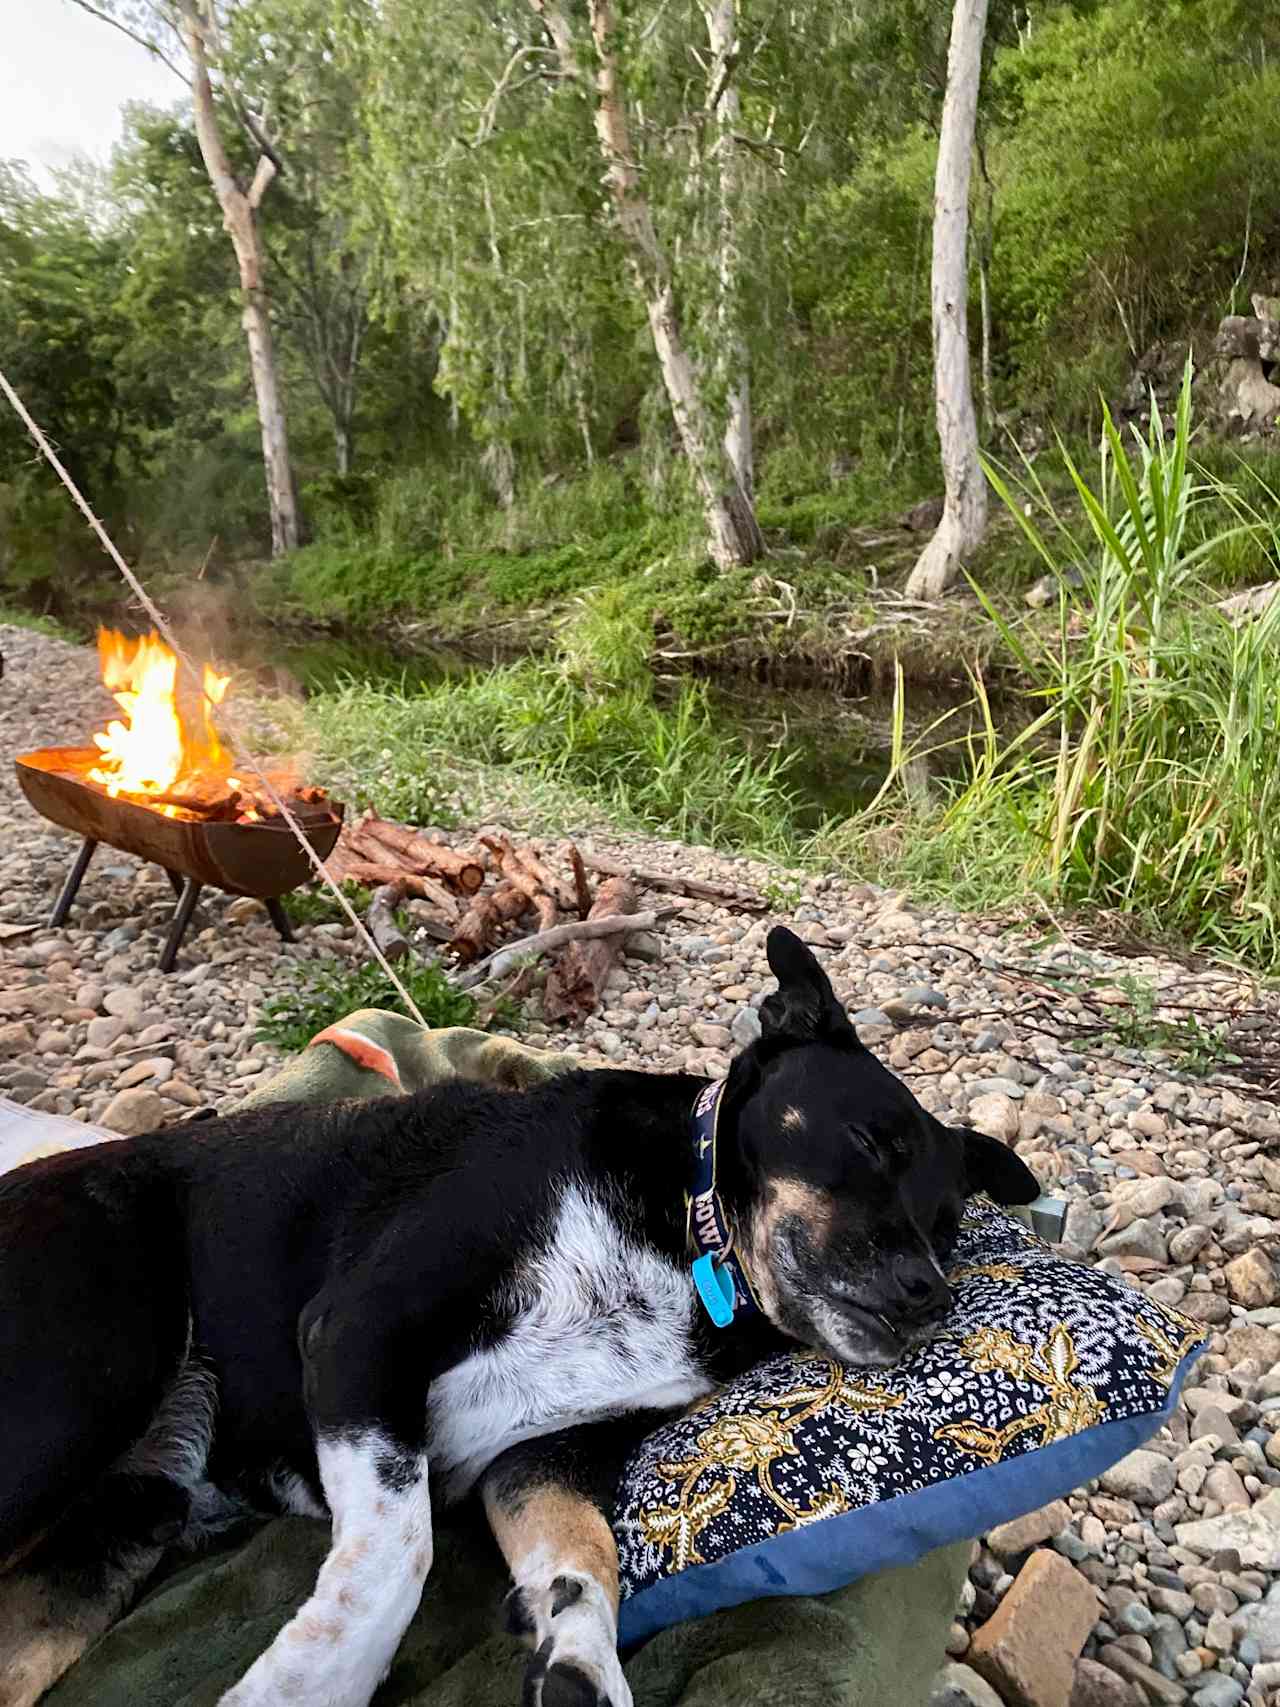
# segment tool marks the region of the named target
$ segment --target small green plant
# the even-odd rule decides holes
[[[780,914],[790,914],[804,898],[804,885],[799,879],[783,875],[778,875],[768,879],[763,888],[763,894],[772,912]]]
[[[1206,1025],[1196,1014],[1185,1014],[1174,1020],[1158,1015],[1159,993],[1150,981],[1124,974],[1114,980],[1115,987],[1127,997],[1127,1004],[1119,1004],[1113,1009],[1114,1021],[1099,1038],[1095,1033],[1090,1042],[1111,1043],[1120,1048],[1143,1051],[1157,1050],[1168,1056],[1173,1067],[1202,1076],[1221,1068],[1229,1058],[1226,1024]]]
[[[303,1050],[317,1033],[359,1009],[374,1007],[408,1015],[402,999],[376,961],[353,968],[346,961],[333,957],[295,965],[290,986],[263,1004],[257,1037],[291,1053]],[[410,961],[402,962],[396,971],[430,1027],[468,1025],[476,1019],[476,1004],[469,995],[454,988],[437,966]]]
[[[317,924],[335,922],[346,922],[346,916],[329,889],[317,886],[295,890],[285,897],[284,906],[291,920],[298,924]],[[362,885],[349,881],[341,885],[342,892],[360,914],[364,911],[371,897],[371,891]]]

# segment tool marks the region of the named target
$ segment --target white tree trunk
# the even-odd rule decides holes
[[[987,517],[987,489],[979,458],[978,431],[972,395],[967,324],[968,269],[967,264],[968,202],[987,0],[955,0],[935,184],[932,273],[932,303],[936,412],[945,486],[945,507],[940,525],[911,572],[906,591],[912,597],[933,598],[945,590],[984,535]]]
[[[246,335],[260,427],[271,525],[273,556],[294,548],[299,544],[299,524],[283,404],[276,370],[268,298],[262,282],[262,253],[255,212],[275,169],[263,156],[248,194],[235,179],[219,130],[197,0],[183,0],[182,13],[185,39],[191,65],[194,121],[201,153],[237,257],[243,305],[242,322]]]
[[[736,0],[716,0],[704,9],[710,51],[709,100],[717,130],[718,232],[717,247],[719,348],[726,403],[725,452],[743,498],[749,506],[754,498],[754,460],[750,395],[749,356],[743,324],[741,294],[741,255],[738,242],[738,222],[741,191],[741,162],[735,134],[740,127],[740,100],[736,74],[738,53]]]
[[[595,126],[606,168],[605,180],[628,251],[635,281],[645,304],[651,335],[675,425],[708,521],[708,552],[721,570],[752,562],[759,551],[759,531],[749,499],[743,498],[708,419],[693,364],[682,336],[668,258],[658,238],[636,165],[618,67],[611,0],[587,0],[596,57]],[[545,24],[567,77],[581,77],[567,20],[553,0],[529,0],[532,7]]]

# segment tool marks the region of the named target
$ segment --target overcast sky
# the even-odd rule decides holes
[[[183,87],[171,72],[118,31],[96,20],[69,0],[0,0],[0,158],[26,160],[47,187],[47,168],[65,166],[78,153],[104,164],[120,132],[120,110],[125,101],[142,100],[168,106],[183,96]]]

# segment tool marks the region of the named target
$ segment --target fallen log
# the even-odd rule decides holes
[[[620,929],[606,936],[573,941],[551,968],[543,994],[543,1016],[550,1019],[575,1018],[595,1010],[609,974],[622,951],[628,933]],[[586,923],[619,915],[635,916],[637,909],[636,892],[630,877],[616,874],[601,883]]]
[[[537,860],[524,857],[523,851],[515,848],[505,835],[485,835],[480,839],[493,855],[500,873],[526,895],[537,913],[539,931],[548,930],[556,924],[559,912],[558,902],[550,876]]]
[[[476,894],[484,882],[484,863],[473,853],[464,853],[434,842],[418,830],[382,819],[371,813],[360,820],[355,833],[357,838],[366,842],[372,841],[391,851],[415,871],[445,880],[464,895]]]
[[[344,865],[344,879],[376,888],[399,882],[406,886],[405,893],[432,904],[451,922],[460,918],[462,911],[459,901],[441,883],[423,874],[405,871],[391,863],[374,863],[357,859],[348,859]]]
[[[451,936],[450,946],[460,963],[467,964],[479,957],[491,947],[505,925],[519,918],[530,906],[529,896],[512,882],[504,881],[491,891],[476,895]]]
[[[492,952],[456,980],[459,988],[469,990],[502,977],[515,966],[574,942],[603,939],[618,934],[628,935],[636,931],[653,929],[661,919],[670,915],[672,907],[627,914],[591,917],[585,920],[563,922],[543,931],[511,942]]]
[[[366,922],[373,940],[388,961],[395,964],[409,953],[409,943],[400,930],[395,917],[396,910],[406,898],[406,886],[402,878],[378,887],[372,896],[366,915]]]
[[[767,911],[768,904],[764,897],[745,887],[722,884],[706,880],[625,866],[603,855],[589,854],[583,856],[586,869],[608,877],[629,877],[639,886],[661,892],[674,893],[747,911]]]

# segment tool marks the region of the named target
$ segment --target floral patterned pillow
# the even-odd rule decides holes
[[[764,1595],[823,1593],[870,1572],[908,1562],[950,1541],[968,1538],[1071,1491],[1147,1440],[1172,1412],[1184,1375],[1206,1344],[1205,1328],[1119,1281],[1056,1255],[1013,1216],[980,1198],[968,1206],[951,1274],[956,1304],[941,1334],[892,1368],[860,1371],[819,1354],[785,1354],[760,1365],[642,1443],[624,1472],[614,1518],[622,1581],[621,1638],[630,1643],[676,1621]]]

